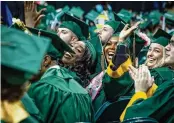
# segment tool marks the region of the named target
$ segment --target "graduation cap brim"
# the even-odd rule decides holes
[[[145,42],[145,40],[144,40],[140,37],[139,37],[137,33],[139,33],[135,31],[130,37],[126,40],[129,46],[129,48],[132,55],[133,53],[133,47],[134,35],[135,37],[135,56],[137,57],[139,54],[141,50],[144,46]]]
[[[38,36],[39,33],[41,35],[39,36],[48,37],[51,39],[52,39],[52,43],[55,48],[59,51],[63,53],[65,52],[63,51],[71,52],[69,53],[74,53],[75,55],[75,52],[61,39],[57,34],[53,32],[49,32],[44,30],[41,30],[34,28],[27,27],[29,30],[30,31],[36,35]]]
[[[113,14],[114,12],[114,17],[116,21],[121,21],[125,24],[127,24],[124,20],[119,17],[114,11]]]
[[[124,27],[127,23],[122,19],[114,12],[113,11],[114,15],[115,21],[119,21],[120,23],[119,28],[118,26],[117,32],[121,32]]]
[[[172,36],[165,31],[159,28],[155,34],[153,36],[154,38],[163,37],[164,37],[170,40]]]
[[[40,68],[41,63],[46,53],[51,42],[49,38],[38,37],[33,35],[31,36],[27,34],[26,34],[22,31],[16,29],[8,28],[4,26],[1,26],[1,37],[1,58],[2,56],[1,63],[2,67],[3,65],[3,77],[11,84],[21,84],[25,82],[24,80],[26,80],[34,74],[37,74]],[[30,76],[26,76],[26,72],[28,74],[29,72]]]
[[[86,39],[90,36],[89,35],[88,25],[84,22],[75,17],[74,17],[67,13],[64,13],[61,18],[62,21],[72,21],[79,25],[82,31],[82,32]]]

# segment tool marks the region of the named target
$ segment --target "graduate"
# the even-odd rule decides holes
[[[82,21],[77,18],[72,16],[67,13],[63,13],[65,14],[63,15],[61,21],[62,19],[62,22],[57,30],[57,33],[60,38],[68,44],[72,43],[73,42],[87,39],[89,34],[88,33],[88,25]]]
[[[28,91],[28,94],[33,100],[40,111],[43,117],[44,122],[52,123],[53,122],[59,123],[65,122],[63,123],[76,122],[93,122],[94,117],[91,99],[88,93],[74,78],[75,78],[71,73],[72,71],[58,65],[57,64],[57,60],[62,57],[64,52],[67,51],[71,53],[74,53],[70,47],[60,38],[58,37],[56,33],[41,30],[37,30],[37,33],[35,29],[33,31],[35,30],[35,34],[39,33],[40,36],[44,36],[49,37],[52,39],[52,44],[44,58],[44,60],[42,61],[40,70],[38,75],[37,75],[31,79],[32,83]]]
[[[36,36],[30,36],[21,31],[19,31],[15,29],[11,29],[6,27],[2,25],[1,28],[2,39],[1,40],[1,58],[2,56],[1,63],[2,76],[1,95],[1,122],[6,123],[38,123],[42,123],[43,122],[42,117],[38,109],[33,102],[28,96],[25,92],[27,91],[27,87],[29,83],[28,79],[31,79],[33,75],[37,74],[40,68],[40,64],[43,59],[46,52],[51,42],[50,39],[44,38],[39,38]]]
[[[122,121],[129,118],[136,117],[151,117],[159,121],[160,122],[171,123],[174,121],[174,117],[173,110],[174,108],[172,104],[174,100],[173,94],[174,92],[173,83],[173,79],[162,83],[162,84],[158,86],[152,95],[148,99],[147,92],[152,86],[154,82],[147,67],[145,66],[140,66],[140,67],[137,72],[133,71],[136,69],[130,69],[130,73],[132,76],[136,76],[134,77],[135,87],[135,92],[136,92],[131,99],[129,103],[124,111],[121,116],[120,119]],[[173,36],[169,44],[165,47],[166,49],[166,55],[165,64],[169,66],[173,69],[174,60],[173,57],[174,49],[173,40]]]

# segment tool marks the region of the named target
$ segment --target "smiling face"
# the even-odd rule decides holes
[[[80,60],[83,56],[85,52],[85,47],[86,49],[85,43],[81,41],[76,41],[78,42],[71,43],[70,45],[72,49],[75,53],[76,54],[68,53],[70,52],[65,52],[64,56],[62,58],[62,62],[66,65],[73,65],[75,62]]]
[[[78,39],[76,35],[75,37],[75,34],[70,30],[66,28],[58,28],[57,33],[60,38],[66,43],[69,44],[74,41],[77,41]]]
[[[165,63],[167,65],[174,67],[174,40],[171,40],[171,43],[166,46],[165,48],[166,50]]]
[[[104,44],[107,42],[114,32],[114,30],[108,25],[104,25],[102,29],[98,32],[98,35],[103,45]]]
[[[150,46],[150,47],[147,53],[147,57],[146,64],[150,69],[154,68],[159,67],[158,65],[162,64],[162,62],[164,55],[163,57],[164,53],[164,47],[161,45],[156,43],[152,43]]]
[[[104,48],[104,51],[106,59],[109,64],[110,60],[112,60],[112,58],[114,55],[116,50],[119,37],[114,36],[113,38],[112,36],[110,40],[109,40]]]

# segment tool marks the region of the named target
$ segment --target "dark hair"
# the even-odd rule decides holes
[[[19,100],[20,100],[20,99],[23,95],[26,90],[26,84],[20,85],[14,85],[7,83],[7,82],[2,76],[2,81],[1,90],[2,88],[1,93],[1,100],[3,101],[7,100],[5,101],[13,102]]]
[[[78,83],[84,88],[89,85],[90,81],[90,77],[92,65],[92,56],[90,51],[86,45],[85,46],[85,50],[84,54],[80,60],[76,61],[74,66],[68,66],[67,68],[74,72],[76,72],[77,76],[80,77],[80,78],[82,81]],[[61,60],[59,60],[58,63],[60,66],[63,66],[63,62],[62,64]]]

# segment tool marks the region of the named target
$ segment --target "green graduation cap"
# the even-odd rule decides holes
[[[71,8],[67,5],[63,7],[62,10],[64,12],[68,12],[70,9]]]
[[[89,40],[91,44],[92,44],[96,51],[96,57],[95,62],[93,67],[94,69],[94,74],[91,75],[91,78],[95,77],[97,75],[102,71],[102,67],[104,67],[106,70],[107,64],[106,66],[106,61],[104,61],[106,60],[102,61],[102,53],[103,55],[102,45],[100,40],[98,36],[97,36],[95,37],[94,37],[90,40]]]
[[[77,32],[77,34],[81,32],[82,32],[83,36],[82,37],[83,38],[79,37],[81,39],[79,40],[84,40],[83,35],[86,39],[89,37],[89,33],[88,26],[86,23],[81,20],[77,19],[79,18],[74,17],[67,13],[64,13],[64,14],[61,19],[63,21],[61,22],[66,21],[70,21],[75,22],[79,27],[80,25],[81,31],[77,29],[79,28],[75,27],[77,28],[73,27],[72,26],[74,25],[63,25],[65,26],[68,28],[70,27],[71,28],[70,30],[76,34]],[[68,27],[66,26],[68,26],[70,26]],[[82,35],[78,35],[80,36]],[[60,26],[61,28],[61,25]]]
[[[162,37],[160,36],[165,37],[170,40],[172,36],[165,31],[159,28],[155,33],[153,36],[155,38]]]
[[[84,11],[79,7],[72,7],[70,11],[68,13],[80,19],[83,17]]]
[[[92,9],[92,10],[88,12],[85,16],[85,18],[95,23],[95,19],[98,17],[99,13]]]
[[[90,33],[89,39],[93,39],[92,38],[97,36],[97,33],[94,31],[98,28],[95,26],[91,26],[93,27],[89,27],[89,35]]]
[[[158,25],[160,21],[160,19],[162,15],[158,10],[153,10],[155,11],[151,11],[149,15],[149,17],[152,21],[152,25]]]
[[[125,23],[129,23],[133,15],[133,14],[128,11],[124,9],[122,9],[116,14],[123,20],[124,20]]]
[[[113,28],[114,32],[115,33],[119,27],[120,23],[119,21],[109,20],[111,21],[108,21],[104,24],[107,25],[108,25]]]
[[[154,39],[153,39],[152,43],[157,43],[165,47],[166,46],[167,46],[172,36],[163,30],[162,29],[158,29],[157,31],[153,36]]]
[[[174,13],[170,12],[168,12],[164,14],[165,19],[166,18],[165,22],[166,20],[166,24],[173,26],[174,26]]]
[[[64,15],[64,13],[69,11],[69,9],[70,9],[68,5],[65,6],[61,9],[60,9],[59,13],[57,10],[55,17],[58,21],[62,21],[61,20],[62,15]]]
[[[50,37],[48,38],[52,39],[52,44],[48,50],[49,55],[51,55],[53,57],[58,58],[62,56],[63,56],[65,50],[66,51],[72,53],[74,53],[74,51],[60,38],[56,33],[48,31],[35,29],[36,28],[30,28],[28,27],[29,30],[33,33],[37,35],[45,37]]]
[[[47,6],[43,5],[37,4],[37,11],[40,11],[42,9],[47,8]],[[43,14],[47,14],[47,11],[44,11]]]
[[[165,37],[161,37],[163,36],[159,37],[151,42],[153,43],[157,43],[165,47],[166,46],[167,46],[170,40]]]
[[[48,13],[55,12],[56,11],[54,6],[50,5],[47,5],[46,8],[46,12]]]
[[[24,33],[23,31],[20,31],[16,29],[10,28],[4,27],[6,26],[1,26],[1,54],[2,60],[1,58],[2,72],[2,78],[6,80],[9,84],[20,85],[18,84],[22,84],[27,81],[26,80],[30,79],[33,74],[37,74],[40,68],[40,66],[44,57],[51,42],[49,38],[38,37],[33,35],[32,36]]]
[[[115,21],[119,21],[120,23],[118,28],[116,32],[121,32],[124,27],[127,23],[114,12],[114,15]]]
[[[146,29],[151,26],[152,22],[153,21],[149,18],[147,18],[143,19],[143,20],[139,26],[140,29]]]
[[[92,43],[91,42],[87,40],[88,41],[84,41],[90,52],[92,57],[92,65],[93,65],[96,59],[96,51]]]
[[[127,43],[130,50],[131,55],[135,55],[135,56],[136,58],[139,54],[141,50],[144,46],[145,44],[145,40],[144,40],[140,37],[139,37],[137,29],[136,31],[133,31],[135,32],[131,35],[130,36],[126,41],[126,43]],[[133,42],[135,38],[135,54],[133,52]]]

